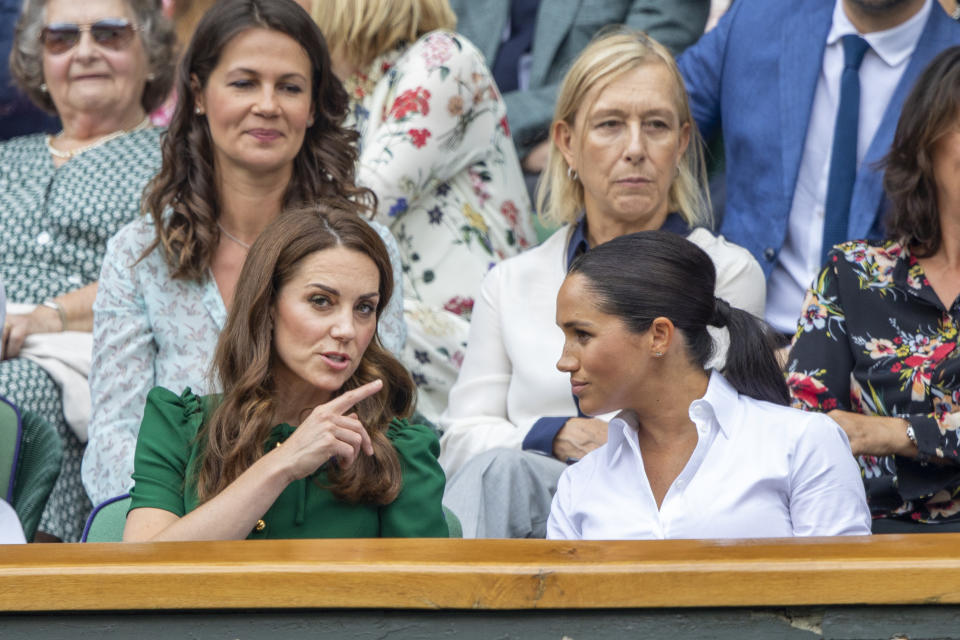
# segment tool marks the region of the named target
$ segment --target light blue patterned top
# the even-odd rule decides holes
[[[94,504],[129,491],[137,439],[148,392],[156,386],[180,390],[189,387],[201,395],[218,392],[208,373],[219,335],[228,314],[212,275],[201,282],[171,279],[164,257],[156,250],[141,261],[137,261],[155,237],[153,222],[143,217],[123,227],[108,243],[94,308],[93,357],[90,380],[93,410],[82,468],[83,483]],[[382,224],[370,223],[386,243],[394,274],[394,292],[380,319],[377,330],[382,344],[394,354],[400,354],[407,336],[402,313],[402,272],[398,249],[390,232]]]

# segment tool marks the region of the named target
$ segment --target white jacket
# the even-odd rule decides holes
[[[467,351],[456,383],[450,392],[448,407],[439,420],[442,431],[440,461],[448,478],[474,456],[496,447],[521,448],[524,437],[539,418],[546,416],[577,416],[577,411],[569,385],[569,375],[555,369],[564,343],[563,333],[555,324],[556,298],[565,276],[568,241],[573,228],[569,225],[556,232],[540,246],[500,263],[487,274],[473,309]],[[716,295],[762,319],[765,305],[765,279],[760,267],[748,251],[698,227],[686,237],[706,252],[713,260],[717,273]],[[728,339],[725,330],[710,329],[718,343],[717,353],[724,355],[710,364],[717,365],[724,361]]]

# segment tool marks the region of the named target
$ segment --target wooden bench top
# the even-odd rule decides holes
[[[718,541],[610,541],[568,542],[533,540],[306,540],[125,544],[40,544],[0,547],[0,611],[295,608],[502,609],[562,609],[680,607],[744,607],[861,604],[960,604],[960,533],[863,537]]]

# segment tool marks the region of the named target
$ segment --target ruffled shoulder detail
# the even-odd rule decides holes
[[[411,423],[406,419],[394,418],[388,427],[387,436],[401,456],[408,456],[419,451],[429,451],[434,457],[438,457],[440,452],[439,440],[433,430],[424,425]]]
[[[171,391],[163,387],[156,387],[148,393],[146,415],[158,415],[163,417],[167,423],[174,427],[181,428],[189,434],[189,438],[193,438],[199,430],[203,423],[210,403],[208,397],[202,397],[194,394],[188,386],[179,396]]]

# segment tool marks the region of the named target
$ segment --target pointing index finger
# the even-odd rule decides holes
[[[382,380],[378,379],[361,386],[355,389],[350,390],[331,400],[324,405],[326,409],[336,414],[341,415],[356,404],[380,391],[383,385]]]

